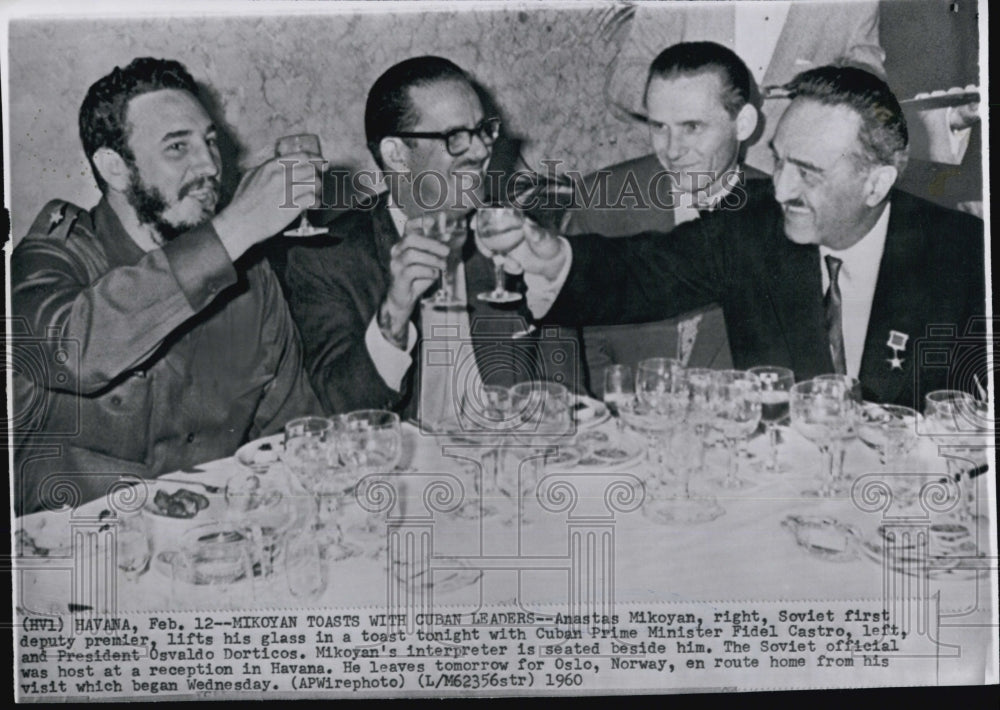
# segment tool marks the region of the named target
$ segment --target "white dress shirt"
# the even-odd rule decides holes
[[[397,346],[385,339],[378,324],[377,312],[366,330],[365,339],[367,349],[377,371],[387,386],[399,392],[403,379],[412,363],[412,352],[417,340],[417,331],[412,322],[408,322],[407,346],[405,350],[400,350]],[[404,233],[407,216],[389,197],[387,204],[389,213],[394,227],[401,238]],[[460,300],[464,299],[466,292],[464,264],[460,262],[456,268],[455,297]],[[460,339],[471,337],[469,319],[467,311],[463,310],[458,313],[457,324]],[[478,376],[473,377],[478,381]]]
[[[858,378],[877,279],[886,239],[890,210],[888,203],[882,214],[872,228],[863,238],[847,249],[836,251],[820,245],[822,281],[824,295],[829,285],[829,276],[824,257],[829,253],[843,262],[838,275],[838,284],[842,298],[842,321],[846,374]]]

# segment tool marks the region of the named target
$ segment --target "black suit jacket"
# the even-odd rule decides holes
[[[736,368],[767,364],[791,367],[800,381],[833,370],[825,332],[819,250],[817,246],[797,245],[784,236],[782,214],[767,184],[757,182],[743,211],[717,212],[677,228],[669,240],[651,232],[624,239],[605,239],[593,234],[572,238],[573,264],[567,281],[545,320],[576,324],[635,322],[668,317],[713,301],[722,304]],[[869,400],[921,407],[924,393],[946,387],[974,391],[973,372],[985,383],[985,291],[983,223],[970,215],[948,210],[902,192],[894,191],[885,247],[873,301],[859,377]],[[891,368],[888,341],[892,329],[909,335],[901,369]]]
[[[301,333],[307,373],[324,407],[330,414],[371,407],[389,409],[411,418],[417,411],[420,342],[411,353],[415,358],[398,392],[388,386],[379,374],[365,344],[365,334],[390,285],[390,248],[399,238],[382,194],[368,209],[352,210],[329,224],[330,235],[297,242],[286,252],[285,285],[290,309]],[[475,294],[493,289],[493,263],[477,251],[470,234],[463,253],[473,352],[484,383],[507,385],[530,379],[560,380],[575,390],[580,379],[577,344],[552,335],[553,329],[540,329],[528,337],[511,338],[512,334],[525,330],[531,321],[523,300],[512,307],[496,307],[478,300]],[[420,333],[420,306],[416,306],[412,321]],[[512,280],[507,287],[523,289],[523,279]]]

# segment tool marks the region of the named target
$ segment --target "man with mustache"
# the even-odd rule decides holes
[[[320,411],[302,368],[300,342],[275,277],[265,262],[242,256],[249,248],[277,232],[317,199],[316,168],[305,155],[289,156],[285,165],[270,160],[245,175],[230,204],[217,213],[221,165],[216,126],[203,106],[195,80],[178,61],[140,57],[97,81],[89,90],[79,112],[80,136],[103,198],[90,212],[58,199],[48,203],[13,253],[11,267],[15,359],[23,366],[14,368],[15,508],[22,513],[103,496],[123,477],[148,478],[230,455],[246,440],[279,431],[290,417]]]
[[[676,229],[668,240],[652,232],[621,240],[591,235],[560,239],[534,229],[486,235],[485,244],[511,250],[509,257],[541,281],[530,286],[554,299],[544,318],[555,323],[576,324],[638,321],[666,317],[714,300],[723,306],[735,365],[740,369],[764,364],[791,367],[799,380],[834,371],[859,378],[866,399],[922,408],[925,392],[952,387],[974,392],[985,379],[985,294],[983,224],[972,216],[940,207],[893,188],[907,160],[907,128],[898,102],[881,78],[858,68],[827,66],[803,72],[788,86],[793,100],[781,119],[771,143],[774,161],[773,188],[748,197],[746,209],[716,212]]]
[[[575,372],[556,374],[559,364],[572,368],[573,357],[547,358],[537,335],[523,333],[530,315],[523,303],[495,306],[478,299],[476,294],[493,289],[493,264],[479,251],[464,225],[484,200],[486,168],[500,130],[500,119],[487,115],[468,75],[452,62],[439,56],[409,58],[387,69],[370,88],[365,111],[367,144],[389,187],[366,207],[348,212],[330,224],[330,234],[343,240],[337,245],[324,238],[294,246],[287,255],[286,284],[290,308],[302,334],[308,373],[325,409],[336,412],[372,407],[396,410],[409,417],[417,414],[423,376],[419,362],[420,301],[435,287],[450,258],[458,260],[455,294],[463,303],[452,325],[437,333],[441,348],[457,352],[461,361],[438,364],[433,376],[446,377],[465,388],[486,384],[509,385],[528,379],[565,379],[572,389]],[[461,235],[450,247],[414,229],[418,221],[436,215],[459,221]],[[463,358],[462,343],[472,340],[469,358]]]

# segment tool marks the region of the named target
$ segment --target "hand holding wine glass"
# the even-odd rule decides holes
[[[486,207],[478,210],[475,217],[477,234],[500,236],[506,232],[523,230],[525,218],[522,214],[513,208],[495,207]],[[505,257],[509,249],[505,251],[503,240],[496,238],[491,249],[491,258],[493,262],[495,285],[492,291],[483,292],[476,295],[479,300],[500,304],[515,302],[523,298],[520,293],[509,291],[506,287]]]
[[[322,156],[319,137],[314,134],[297,134],[282,137],[277,141],[275,151],[276,157],[280,158],[297,154],[305,154],[321,160]],[[307,214],[303,212],[298,226],[282,233],[287,236],[300,237],[315,236],[328,233],[327,228],[315,227],[309,223]]]

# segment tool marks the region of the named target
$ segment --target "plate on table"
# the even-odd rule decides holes
[[[971,579],[990,569],[990,560],[980,552],[968,528],[962,524],[942,523],[908,530],[879,527],[875,535],[862,541],[860,547],[865,556],[877,563],[887,565],[890,569],[909,575],[938,580],[962,580]]]
[[[971,85],[962,88],[956,87],[946,90],[940,90],[927,93],[920,93],[912,98],[900,101],[901,105],[922,110],[957,106],[980,101],[981,96],[978,87]]]
[[[483,570],[459,558],[447,560],[448,568],[440,568],[428,567],[414,573],[410,566],[400,561],[392,562],[394,578],[401,584],[417,588],[432,589],[436,593],[442,594],[458,590],[477,583],[483,575]]]
[[[780,524],[792,533],[798,546],[810,554],[827,561],[840,562],[857,559],[856,543],[861,534],[852,526],[841,522],[831,517],[790,515]]]
[[[610,419],[610,412],[605,404],[593,398],[582,395],[574,395],[574,402],[571,406],[572,414],[575,422],[578,429],[587,429],[598,426],[602,424]]]

